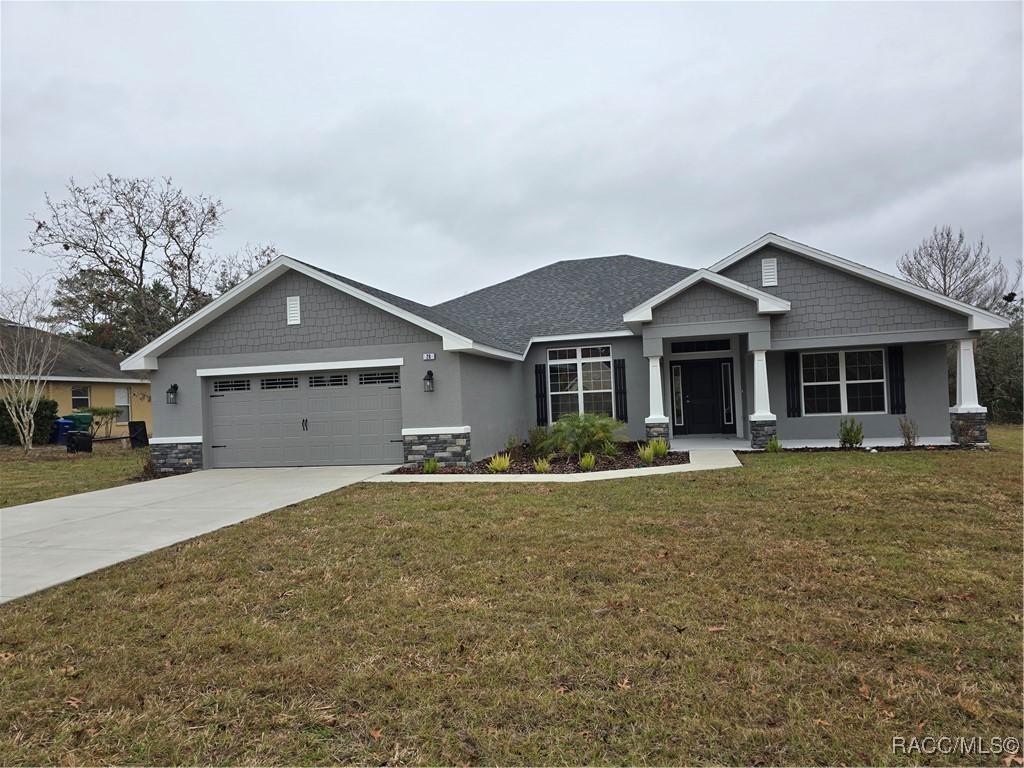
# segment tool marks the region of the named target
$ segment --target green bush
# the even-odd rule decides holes
[[[638,443],[638,457],[642,464],[650,466],[654,460],[654,450],[650,444],[645,445]]]
[[[89,428],[90,433],[95,437],[103,430],[103,436],[108,437],[111,435],[111,431],[116,419],[120,415],[120,410],[115,407],[103,407],[97,406],[83,409],[79,412],[91,414],[93,418]]]
[[[432,457],[425,460],[421,471],[425,474],[432,474],[436,473],[439,467],[439,463],[436,458]]]
[[[546,458],[538,458],[534,460],[533,465],[534,471],[539,474],[546,474],[551,472],[551,462]]]
[[[527,452],[531,458],[537,458],[548,454],[549,435],[548,431],[545,427],[537,426],[530,429],[528,433]]]
[[[522,445],[522,440],[515,434],[510,434],[506,440],[505,449],[506,453],[510,453]]]
[[[666,457],[669,451],[669,443],[663,438],[653,438],[648,444],[653,453],[653,457],[657,459]]]
[[[580,458],[579,464],[582,471],[587,472],[592,471],[596,465],[596,456],[592,453],[588,452],[583,454]]]
[[[41,399],[37,406],[34,416],[35,428],[33,438],[35,444],[47,443],[50,439],[57,414],[58,405],[56,401],[47,399]],[[18,435],[4,402],[0,400],[0,443],[14,445],[20,445]]]
[[[620,452],[618,445],[614,442],[610,441],[605,441],[601,448],[602,455],[609,458],[614,458],[619,456]]]
[[[600,451],[605,442],[613,442],[617,434],[623,427],[623,423],[611,417],[594,414],[567,414],[558,420],[552,427],[549,445],[554,451],[579,457],[586,452]]]
[[[898,421],[899,428],[903,439],[903,446],[907,448],[914,447],[917,443],[919,435],[918,427],[915,421],[903,415]]]
[[[764,450],[769,453],[777,453],[782,451],[782,445],[776,435],[772,435],[767,443]]]
[[[489,461],[487,467],[490,472],[495,473],[507,473],[511,466],[511,458],[509,453],[501,453],[493,456]]]
[[[852,417],[841,419],[839,430],[839,439],[841,448],[853,448],[860,447],[863,443],[863,428],[862,424]]]

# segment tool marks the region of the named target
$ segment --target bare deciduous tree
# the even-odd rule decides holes
[[[898,270],[908,281],[946,296],[992,311],[1001,311],[1005,309],[1003,297],[1007,294],[1008,282],[1007,271],[999,260],[993,258],[983,238],[972,244],[968,242],[962,228],[956,235],[948,224],[937,228],[912,251],[903,255],[897,262]]]
[[[215,290],[218,295],[229,290],[257,271],[268,265],[275,258],[281,254],[274,245],[266,245],[258,246],[247,243],[241,250],[221,260],[214,283]]]
[[[63,347],[63,339],[56,333],[59,329],[48,315],[51,308],[49,287],[41,278],[28,278],[24,287],[0,289],[0,396],[15,428],[19,441],[26,452],[31,449],[35,428],[35,414],[46,388],[46,381]]]

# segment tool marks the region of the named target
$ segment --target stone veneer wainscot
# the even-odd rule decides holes
[[[771,438],[777,435],[777,422],[774,420],[757,420],[750,422],[751,436],[751,448],[759,450],[766,448]]]
[[[471,436],[469,432],[463,433],[445,433],[403,436],[404,462],[406,466],[422,466],[427,459],[435,458],[440,466],[467,466],[472,463],[471,450]]]
[[[203,469],[202,448],[202,443],[157,443],[150,446],[150,452],[151,460],[157,472],[161,474],[179,474]]]

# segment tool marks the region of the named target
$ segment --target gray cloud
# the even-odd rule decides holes
[[[23,253],[28,215],[71,174],[83,180],[99,174],[171,175],[187,189],[221,196],[231,211],[218,247],[227,252],[246,242],[274,242],[287,253],[420,300],[437,301],[552,260],[624,252],[694,266],[707,265],[770,229],[892,272],[896,258],[938,224],[948,222],[986,239],[1009,264],[1021,251],[1021,7],[1017,4],[873,4],[432,5],[283,4],[67,5],[4,4],[2,36],[3,269],[46,267]]]

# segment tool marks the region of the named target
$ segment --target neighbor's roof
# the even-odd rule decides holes
[[[121,370],[120,363],[123,358],[117,354],[69,337],[60,337],[62,342],[60,354],[48,378],[73,379],[144,379],[143,375],[137,372]],[[23,328],[8,320],[3,320],[0,324],[0,343],[14,335],[19,327]],[[36,329],[26,329],[33,333],[46,333]]]
[[[455,318],[493,339],[490,343],[523,354],[526,350],[531,338],[628,330],[623,320],[623,313],[694,273],[693,269],[627,255],[611,256],[561,261],[436,305],[432,309],[450,318]]]

